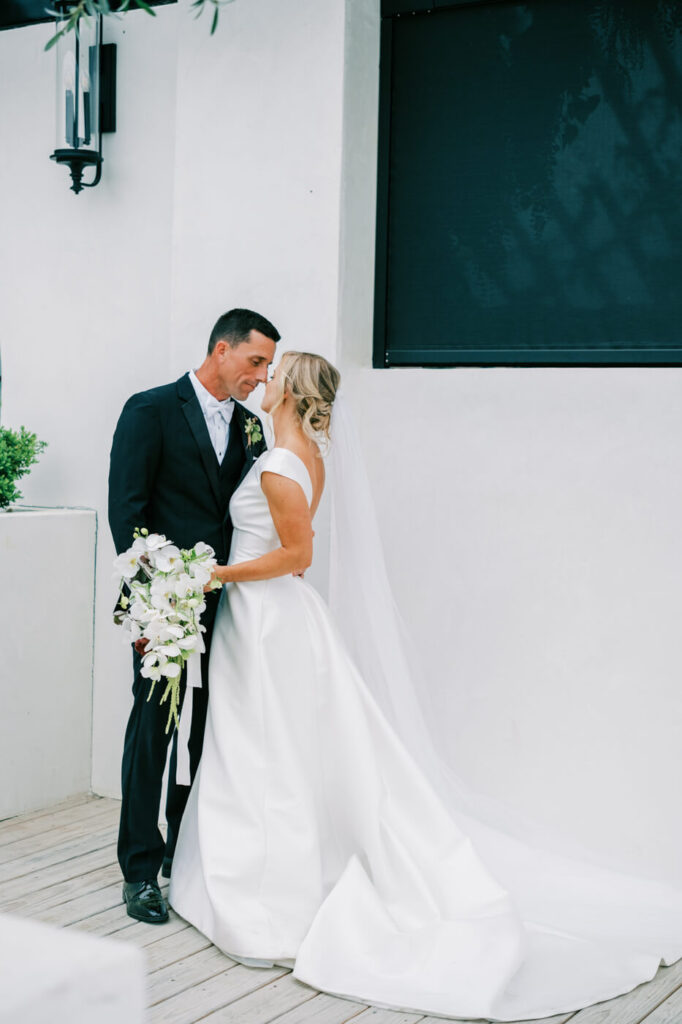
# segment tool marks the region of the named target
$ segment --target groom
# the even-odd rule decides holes
[[[219,318],[212,331],[205,360],[200,367],[172,383],[133,395],[125,404],[113,438],[109,479],[109,522],[118,554],[131,547],[135,526],[163,534],[181,549],[203,540],[214,548],[219,563],[227,563],[232,531],[228,508],[230,498],[253,462],[265,449],[260,421],[240,404],[266,378],[280,335],[267,318],[247,309],[232,309]],[[176,785],[177,736],[172,746],[166,807],[167,837],[165,844],[158,827],[162,780],[170,735],[165,735],[166,710],[159,708],[157,694],[148,702],[149,681],[139,675],[145,640],[136,642],[134,654],[133,706],[126,731],[122,767],[122,801],[117,854],[124,878],[123,895],[130,917],[153,924],[168,920],[168,911],[157,882],[159,868],[169,878],[175,843],[190,788]],[[202,658],[202,688],[195,690],[189,747],[191,778],[195,775],[201,753],[207,705],[208,655],[220,591],[206,594],[206,609],[202,616],[206,653]],[[180,698],[184,698],[185,680],[183,675]]]

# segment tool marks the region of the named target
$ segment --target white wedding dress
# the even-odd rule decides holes
[[[472,844],[392,728],[351,659],[323,600],[305,580],[288,576],[266,581],[229,585],[224,589],[213,635],[210,665],[210,698],[202,758],[181,825],[168,895],[173,908],[230,956],[249,964],[292,966],[295,977],[316,989],[362,1002],[444,1016],[516,1020],[572,1010],[626,991],[655,974],[662,958],[669,963],[682,955],[682,901],[673,906],[664,887],[620,876],[614,890],[609,873],[571,867],[482,829]],[[252,560],[280,545],[259,478],[264,469],[297,481],[310,502],[313,488],[305,464],[291,451],[276,447],[258,459],[231,500],[230,511],[235,526],[230,562]],[[512,885],[524,876],[536,879],[536,888],[518,903]],[[668,931],[649,927],[652,916],[669,922]],[[633,906],[623,905],[613,892],[631,893]]]

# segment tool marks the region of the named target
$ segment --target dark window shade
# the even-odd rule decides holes
[[[682,363],[682,2],[678,0],[534,0],[520,5],[497,0],[383,19],[375,344],[375,365],[609,365]]]

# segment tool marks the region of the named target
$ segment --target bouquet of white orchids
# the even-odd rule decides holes
[[[219,588],[221,582],[211,579],[216,562],[214,549],[201,541],[188,550],[181,550],[163,535],[137,528],[134,532],[133,546],[115,559],[114,565],[120,578],[119,598],[114,617],[115,622],[123,626],[126,643],[146,639],[147,645],[142,660],[141,675],[151,681],[149,701],[156,685],[162,678],[167,682],[159,704],[170,701],[166,733],[173,721],[178,725],[179,715],[180,678],[186,662],[193,654],[198,658],[204,649],[202,634],[205,630],[200,621],[201,613],[205,610],[204,587]]]

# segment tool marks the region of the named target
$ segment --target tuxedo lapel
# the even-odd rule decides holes
[[[210,437],[202,409],[188,375],[187,373],[177,381],[178,394],[181,402],[184,415],[198,447],[201,459],[203,465],[216,501],[220,504],[220,493],[219,464]]]
[[[234,405],[233,422],[234,427],[239,429],[240,440],[244,453],[244,462],[237,485],[239,485],[253,464],[254,458],[253,446],[249,446],[245,426],[245,422],[248,415],[248,410],[239,403],[235,401]]]

